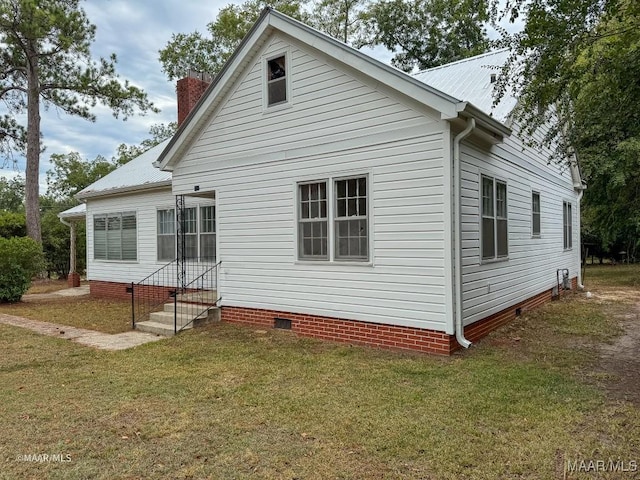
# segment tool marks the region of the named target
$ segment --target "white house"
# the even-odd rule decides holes
[[[446,354],[473,341],[525,310],[548,299],[567,270],[574,289],[579,282],[579,209],[583,186],[576,166],[564,169],[547,162],[551,152],[529,149],[508,117],[516,102],[510,97],[492,108],[492,68],[505,62],[506,52],[494,52],[408,76],[272,9],[267,9],[170,141],[104,178],[110,188],[103,189],[98,181],[79,195],[87,202],[88,277],[95,292],[124,291],[124,285],[141,278],[170,258],[175,244],[170,239],[175,211],[190,207],[196,217],[198,246],[206,245],[220,263],[217,283],[223,321],[289,328],[302,335],[355,343]],[[109,222],[114,222],[113,247]],[[152,157],[158,169],[148,169]]]

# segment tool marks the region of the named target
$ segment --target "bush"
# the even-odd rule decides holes
[[[41,245],[30,238],[26,237],[15,237],[8,239],[0,238],[0,302],[14,302],[20,300],[21,296],[28,290],[32,277],[41,271],[44,265],[42,249]]]
[[[17,237],[22,237],[26,236],[26,222],[25,215],[22,213],[4,212],[0,211],[0,237],[8,238]]]

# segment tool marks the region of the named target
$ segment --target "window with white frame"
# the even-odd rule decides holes
[[[369,234],[367,180],[366,175],[357,177],[339,178],[298,184],[298,258],[302,260],[369,261]],[[333,209],[329,208],[329,198],[331,198]],[[333,236],[329,232],[330,226],[333,230]],[[329,238],[333,238],[332,245]]]
[[[184,249],[185,254],[185,258],[192,259],[198,259],[198,232],[197,211],[196,207],[184,208],[183,217]]]
[[[368,260],[367,180],[365,176],[364,177],[335,180],[335,220],[334,218],[336,245],[335,256],[336,260]]]
[[[563,239],[564,249],[567,250],[572,248],[572,203],[564,201],[563,204]]]
[[[185,257],[191,259],[199,259],[199,261],[215,261],[216,230],[215,219],[215,206],[190,207],[185,209],[183,221],[185,238]],[[157,252],[159,261],[173,261],[176,257],[176,228],[175,209],[162,209],[157,211]]]
[[[163,209],[157,211],[157,259],[160,261],[173,261],[176,255],[175,232],[175,209]]]
[[[482,175],[481,180],[481,191],[482,195],[481,208],[481,238],[482,260],[490,260],[508,257],[508,225],[507,186],[505,182],[488,176]]]
[[[267,102],[267,106],[272,106],[286,103],[288,101],[287,82],[287,56],[283,54],[266,61]]]
[[[299,204],[298,225],[298,250],[300,259],[319,260],[326,260],[329,258],[328,247],[328,211],[327,188],[327,181],[319,181],[321,182],[303,183],[298,185]]]
[[[201,206],[200,209],[200,255],[201,261],[211,262],[215,262],[216,240],[215,206]]]
[[[93,219],[94,253],[94,259],[99,260],[137,261],[137,225],[135,212],[119,212],[108,214],[94,215]]]
[[[540,197],[540,193],[533,191],[532,194],[532,224],[531,228],[533,237],[539,237],[541,233],[541,216]]]

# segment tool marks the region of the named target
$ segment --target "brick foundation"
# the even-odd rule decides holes
[[[448,356],[461,347],[453,336],[440,331],[326,317],[295,313],[239,307],[223,306],[221,310],[221,319],[226,322],[266,328],[274,328],[275,317],[291,320],[291,331],[301,336],[388,349],[416,351]],[[535,308],[551,300],[553,291],[550,289],[519,303],[465,327],[465,337],[474,343],[494,330],[512,321],[518,314]],[[110,298],[130,298],[130,294],[126,291],[128,284],[112,282],[90,281],[90,291],[92,296]],[[147,287],[143,295],[157,299],[162,296],[169,298],[170,287]],[[571,280],[572,290],[577,289],[577,277]]]
[[[255,326],[263,328],[273,328],[275,318],[291,319],[291,330],[298,335],[360,345],[366,345],[381,348],[417,351],[441,355],[449,355],[461,347],[455,339],[455,335],[451,336],[439,331],[333,318],[240,307],[222,307],[222,321]],[[535,308],[551,300],[553,290],[548,290],[465,327],[465,337],[474,343],[494,330],[512,321],[518,314]],[[572,289],[577,289],[577,278],[572,278]]]
[[[90,288],[90,294],[95,297],[100,298],[107,298],[130,299],[131,295],[127,290],[130,284],[92,280],[89,282]],[[136,297],[147,298],[162,301],[169,298],[169,293],[175,289],[168,287],[160,287],[147,286],[143,287],[138,287]]]

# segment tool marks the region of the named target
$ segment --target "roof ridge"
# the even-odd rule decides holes
[[[457,65],[493,55],[504,52],[510,50],[507,48],[501,48],[473,56],[464,58],[456,61],[422,70],[416,72],[411,74],[412,76],[416,76],[420,74],[437,70],[447,68],[451,66]]]

